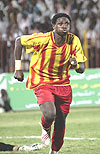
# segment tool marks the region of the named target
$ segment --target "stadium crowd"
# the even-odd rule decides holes
[[[6,66],[7,65],[6,58],[5,59],[7,53],[6,52],[5,45],[7,44],[8,49],[10,53],[9,57],[10,63],[11,66],[15,65],[11,61],[12,58],[13,60],[13,46],[12,41],[14,41],[17,36],[21,36],[23,34],[29,34],[37,32],[47,32],[51,30],[51,25],[50,20],[53,14],[56,13],[60,12],[64,12],[70,15],[72,19],[71,32],[80,37],[81,42],[83,43],[84,39],[84,35],[86,34],[86,38],[88,41],[88,50],[90,47],[92,42],[93,50],[93,51],[98,50],[99,58],[100,56],[100,30],[99,32],[100,26],[100,13],[99,15],[100,7],[100,1],[98,0],[86,0],[88,1],[80,0],[1,0],[0,3],[0,40],[2,40],[2,45],[4,62],[5,62],[4,66]],[[27,72],[28,68],[28,61],[30,58],[26,56],[27,57],[23,57],[23,59],[26,59],[26,66],[25,68]],[[95,56],[95,52],[92,56],[95,64],[96,59]],[[96,65],[91,66],[96,68]],[[100,62],[99,65],[100,67]]]

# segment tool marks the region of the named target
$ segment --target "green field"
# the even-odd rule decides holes
[[[68,117],[67,116],[66,126],[66,130],[65,137],[69,137],[66,139],[62,148],[59,152],[59,154],[100,154],[100,107],[96,108],[95,107],[91,108],[72,108]],[[39,125],[41,113],[38,109],[37,111],[28,111],[9,113],[4,113],[0,114],[0,142],[10,143],[11,144],[20,145],[36,143],[41,143],[41,140],[39,139],[34,138],[34,139],[29,136],[40,136],[41,134],[41,129]],[[49,148],[44,148],[38,151],[26,152],[0,152],[0,154],[48,154],[49,150]],[[23,137],[27,135],[28,138]],[[13,137],[11,138],[6,138],[8,137]]]

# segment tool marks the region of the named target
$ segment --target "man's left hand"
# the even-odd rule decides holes
[[[69,61],[72,67],[75,68],[77,66],[77,62],[75,57],[70,57]]]

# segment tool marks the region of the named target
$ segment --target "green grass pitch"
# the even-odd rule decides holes
[[[68,137],[64,142],[62,149],[59,152],[59,154],[100,154],[100,107],[89,107],[85,108],[71,108],[70,113],[67,118],[66,123],[66,128],[65,137]],[[38,110],[34,111],[28,111],[9,113],[4,113],[0,114],[0,142],[2,142],[17,145],[21,146],[20,145],[36,143],[41,143],[41,142],[40,138],[30,138],[30,136],[40,136],[41,134],[41,129],[39,124],[40,120],[41,112]],[[38,151],[26,152],[0,152],[0,154],[48,154],[49,152],[49,148],[44,147],[44,148]],[[29,137],[27,138],[23,137],[25,136]]]

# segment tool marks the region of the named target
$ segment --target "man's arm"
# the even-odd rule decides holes
[[[19,36],[17,39],[16,37],[15,43],[15,47],[14,51],[15,55],[15,60],[21,60],[22,50],[23,45],[22,47],[21,42],[20,37]]]
[[[21,60],[22,50],[23,46],[21,45],[21,41],[19,36],[15,41],[15,47],[14,51],[15,59],[15,69],[14,78],[18,80],[19,81],[23,81],[24,79],[24,75],[22,69]]]
[[[77,69],[75,69],[77,73],[83,73],[85,71],[85,67],[84,62],[79,62],[81,63],[77,63],[79,64],[79,68]]]

